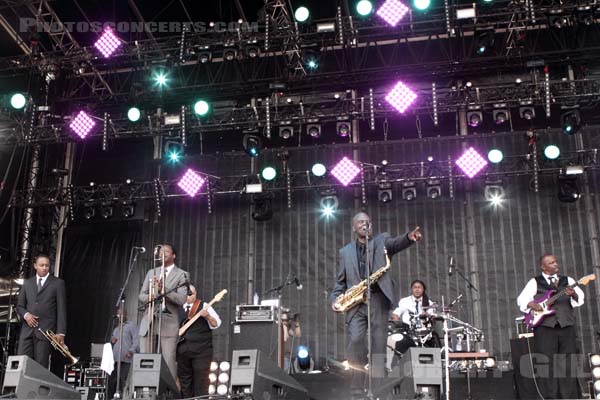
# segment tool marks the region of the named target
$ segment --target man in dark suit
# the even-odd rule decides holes
[[[372,237],[370,217],[363,211],[354,216],[352,223],[352,229],[356,239],[339,250],[339,262],[335,286],[331,295],[332,309],[338,311],[334,300],[349,288],[359,283],[369,274],[386,265],[385,250],[389,258],[422,238],[418,227],[406,234],[398,237],[393,237],[388,233],[382,233]],[[398,302],[398,292],[389,272],[382,275],[377,282],[371,286],[371,313],[372,347],[373,376],[377,378],[384,378],[386,336],[387,323],[390,311]],[[346,312],[346,321],[350,338],[348,346],[348,360],[352,367],[352,371],[357,371],[367,365],[367,304],[361,304]],[[364,380],[365,374],[354,372],[352,380],[352,392],[358,396],[364,387]],[[369,257],[367,260],[367,245]]]
[[[179,317],[182,325],[189,319],[200,313],[200,316],[189,328],[180,339],[177,349],[177,370],[183,398],[188,398],[207,395],[209,384],[209,371],[213,355],[212,330],[217,329],[221,324],[221,319],[214,309],[196,297],[196,290],[194,286],[190,286],[190,294],[187,298],[186,303],[179,309]],[[215,386],[219,383],[215,382]]]
[[[66,298],[64,281],[49,274],[50,268],[50,258],[46,255],[40,254],[35,258],[34,265],[36,275],[26,280],[23,285],[19,294],[17,309],[18,313],[23,321],[19,339],[18,354],[28,356],[47,368],[49,364],[49,357],[51,349],[51,344],[38,329],[43,331],[51,330],[57,334],[57,340],[63,345],[66,332]]]

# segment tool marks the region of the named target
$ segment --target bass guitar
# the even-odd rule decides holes
[[[182,337],[185,333],[200,317],[200,312],[198,311],[194,316],[190,318],[183,324],[179,330],[179,336]],[[215,303],[221,301],[227,292],[226,288],[217,294],[208,304],[209,305],[205,308],[207,309],[213,305]]]
[[[546,316],[554,314],[556,312],[551,307],[559,298],[565,295],[566,289],[581,285],[585,286],[596,278],[594,274],[590,274],[580,279],[575,283],[566,287],[566,288],[555,294],[555,290],[549,290],[538,298],[533,300],[533,302],[538,304],[542,307],[541,311],[530,310],[530,312],[524,314],[524,323],[531,329],[536,327],[541,324],[541,323]]]

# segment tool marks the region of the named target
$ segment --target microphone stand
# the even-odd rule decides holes
[[[372,373],[373,369],[372,340],[371,307],[371,261],[369,245],[370,234],[369,236],[370,228],[370,222],[367,226],[365,237],[366,241],[365,246],[365,259],[367,287],[367,297],[366,301],[367,305],[367,334],[368,356],[368,363],[369,367],[367,372],[368,374],[368,383],[367,398],[373,400],[374,396],[372,389]]]
[[[132,247],[130,255],[130,262],[128,268],[128,273],[126,277],[125,281],[121,289],[115,306],[119,311],[119,336],[118,340],[119,346],[119,360],[117,363],[117,370],[116,389],[114,394],[113,399],[121,399],[122,395],[120,385],[121,363],[122,360],[120,358],[122,351],[123,327],[124,320],[123,316],[125,299],[124,292],[128,283],[139,254],[137,250]]]

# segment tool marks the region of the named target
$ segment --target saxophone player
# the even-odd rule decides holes
[[[352,218],[352,229],[355,239],[339,250],[338,264],[335,287],[330,297],[333,311],[339,312],[339,306],[336,302],[337,297],[343,294],[346,290],[359,283],[368,275],[386,264],[386,250],[389,257],[409,247],[423,237],[418,227],[403,236],[393,237],[388,233],[382,233],[373,237],[370,217],[364,212],[359,212]],[[388,317],[392,307],[398,304],[397,291],[395,284],[388,273],[384,273],[371,287],[371,316],[373,377],[384,377],[384,371],[386,351],[386,334]],[[355,372],[367,364],[367,304],[362,304],[346,311],[346,323],[348,327],[349,341],[347,350],[348,360],[353,368],[351,390],[354,396],[360,396],[364,394],[365,373]],[[370,257],[369,262],[366,255],[367,244]]]

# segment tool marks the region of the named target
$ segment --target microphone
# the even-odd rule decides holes
[[[132,247],[134,248],[132,249],[137,250],[141,253],[145,253],[146,251],[145,247],[137,246]]]
[[[459,301],[463,296],[462,292],[458,297],[451,302],[448,307],[451,307]]]
[[[371,227],[371,224],[368,220],[366,223],[365,221],[364,228],[367,231],[369,231]]]
[[[303,289],[303,285],[300,282],[297,277],[294,277],[293,281],[296,285],[296,289],[298,290],[302,290]]]
[[[449,258],[449,263],[448,274],[450,277],[453,273],[453,270],[455,266],[455,262],[453,257],[451,255]]]
[[[187,296],[191,296],[192,294],[191,288],[190,287],[190,283],[187,274],[184,275],[186,280],[185,284],[187,289]]]

